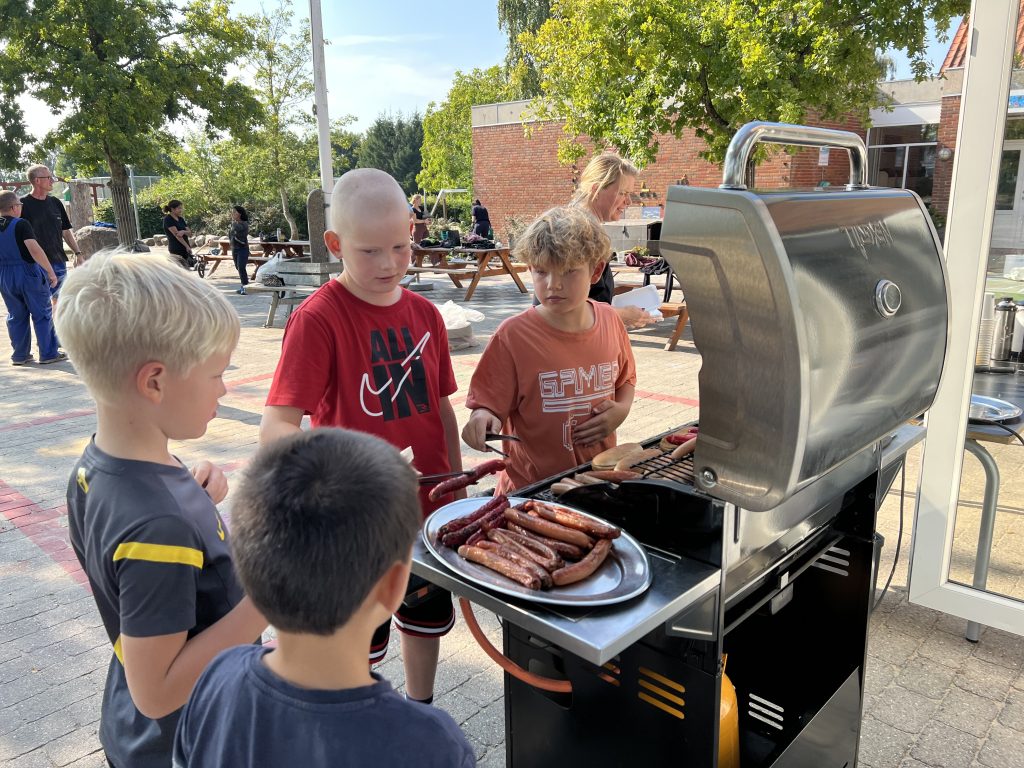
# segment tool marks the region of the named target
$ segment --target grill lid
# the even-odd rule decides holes
[[[908,190],[868,188],[864,184],[866,150],[856,134],[797,126],[757,123],[746,126],[732,139],[722,189],[670,187],[660,248],[683,284],[693,335],[703,361],[699,378],[701,431],[694,456],[697,487],[717,497],[757,512],[774,508],[796,491],[867,448],[908,419],[931,407],[941,372],[948,336],[948,293],[940,244],[918,195]],[[746,160],[756,141],[839,146],[851,153],[851,182],[845,189],[769,192],[751,192],[741,186]]]

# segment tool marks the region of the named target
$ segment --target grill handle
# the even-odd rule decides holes
[[[737,131],[729,145],[723,167],[723,178],[722,189],[745,190],[745,172],[751,153],[758,142],[815,147],[837,147],[847,150],[850,160],[850,180],[845,189],[850,190],[867,189],[867,149],[861,137],[852,132],[791,124],[756,121],[745,124]]]

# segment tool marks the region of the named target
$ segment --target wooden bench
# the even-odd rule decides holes
[[[284,286],[270,286],[254,283],[247,286],[247,292],[271,293],[271,302],[264,328],[273,327],[278,306],[283,304],[288,307],[286,321],[294,307],[301,303],[336,275],[342,272],[342,263],[331,263],[313,262],[302,260],[283,260],[276,274],[284,281]]]
[[[435,273],[462,276],[471,276],[477,272],[476,267],[468,268],[449,268],[438,266],[423,267],[411,266],[406,269],[406,274]]]
[[[688,321],[688,310],[686,306],[686,301],[680,302],[665,302],[660,305],[659,310],[664,317],[678,317],[676,325],[669,340],[665,345],[664,349],[669,352],[674,350],[685,328]]]
[[[211,253],[199,254],[205,265],[212,265],[211,269],[205,270],[203,277],[211,277],[223,261],[233,264],[233,258],[230,253],[226,254],[223,253],[215,255]],[[247,264],[253,268],[253,273],[249,279],[255,280],[255,273],[259,266],[269,261],[267,257],[250,255]]]

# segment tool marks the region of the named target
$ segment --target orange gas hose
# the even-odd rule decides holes
[[[476,619],[469,602],[464,598],[459,599],[462,613],[471,634],[487,655],[505,671],[520,681],[543,690],[558,693],[572,693],[572,683],[567,680],[558,680],[537,675],[526,670],[506,657],[494,647],[483,632]]]

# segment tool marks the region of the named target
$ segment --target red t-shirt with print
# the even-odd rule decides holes
[[[287,323],[281,355],[267,399],[267,405],[295,407],[310,415],[313,426],[340,427],[363,431],[385,439],[397,448],[413,447],[415,468],[425,474],[450,471],[439,405],[441,398],[451,395],[457,388],[448,347],[447,333],[441,315],[431,302],[403,288],[398,302],[384,308],[358,299],[339,280],[331,280],[298,307]],[[420,496],[425,515],[440,505],[427,500],[425,487]]]

